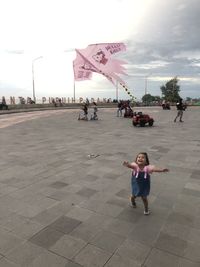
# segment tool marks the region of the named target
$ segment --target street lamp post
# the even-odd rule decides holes
[[[118,103],[118,81],[116,81],[116,99]]]
[[[145,77],[145,92],[144,93],[146,97],[147,94],[147,87],[148,77],[153,73],[151,73],[146,76]],[[146,102],[146,104],[147,104],[147,103]]]
[[[147,82],[148,76],[145,76],[145,90],[144,95],[148,94],[147,93]]]
[[[76,101],[76,89],[75,78],[74,76],[73,87],[73,100],[75,104]],[[71,48],[70,49],[64,50],[64,53],[72,52],[75,50]],[[74,62],[73,64],[73,71],[74,69]]]
[[[32,75],[33,89],[33,99],[36,104],[35,88],[35,84],[34,73],[34,64],[36,60],[43,58],[43,56],[39,56],[41,57],[38,57],[32,60]]]

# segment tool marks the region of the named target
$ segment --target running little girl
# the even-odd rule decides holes
[[[144,204],[144,215],[149,215],[150,212],[148,206],[148,201],[147,196],[149,195],[150,191],[150,174],[154,172],[168,172],[169,170],[165,168],[158,168],[152,165],[150,165],[149,160],[147,153],[143,152],[142,152],[137,155],[135,162],[129,163],[128,161],[124,161],[123,165],[129,168],[133,169],[131,181],[132,193],[131,198],[131,202],[133,207],[136,208],[136,203],[135,201],[136,197],[141,197]]]

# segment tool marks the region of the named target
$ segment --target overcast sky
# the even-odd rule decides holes
[[[178,76],[181,90],[180,94],[183,98],[190,97],[200,97],[200,0],[100,0],[0,0],[0,31],[1,35],[0,48],[0,96],[28,96],[32,97],[33,93],[32,78],[32,62],[34,66],[35,91],[38,99],[44,96],[72,97],[74,88],[72,61],[76,58],[75,48],[85,49],[88,44],[122,42],[127,46],[127,51],[116,54],[116,58],[125,60],[128,76],[121,76],[128,86],[133,95],[139,99],[145,94],[145,79],[147,79],[147,92],[153,95],[161,95],[160,87],[173,77]],[[90,81],[75,82],[76,97],[102,97],[115,99],[116,95],[116,88],[103,76],[96,73]],[[124,89],[119,87],[119,99],[129,98]]]

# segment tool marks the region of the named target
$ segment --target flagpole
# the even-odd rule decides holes
[[[75,104],[75,74],[74,65],[74,61],[73,63],[73,68],[74,74],[73,87],[73,98]]]
[[[116,99],[118,102],[118,81],[116,79]]]
[[[73,94],[74,102],[75,104],[75,78],[74,80],[74,89]]]

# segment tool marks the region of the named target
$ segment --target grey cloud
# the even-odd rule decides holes
[[[200,50],[200,6],[198,0],[185,1],[181,0],[176,0],[174,1],[171,0],[167,1],[154,1],[154,4],[148,12],[146,17],[140,26],[138,34],[133,36],[132,39],[127,42],[127,46],[131,47],[127,52],[124,59],[135,64],[148,64],[153,61],[159,60],[171,63],[161,70],[165,70],[169,73],[168,69],[171,68],[175,70],[177,66],[181,67],[183,73],[185,74],[193,71],[198,72],[200,68],[193,68],[189,69],[186,65],[192,66],[193,60],[187,58],[187,51],[196,50]],[[184,57],[177,58],[177,54],[182,52],[186,53]]]

